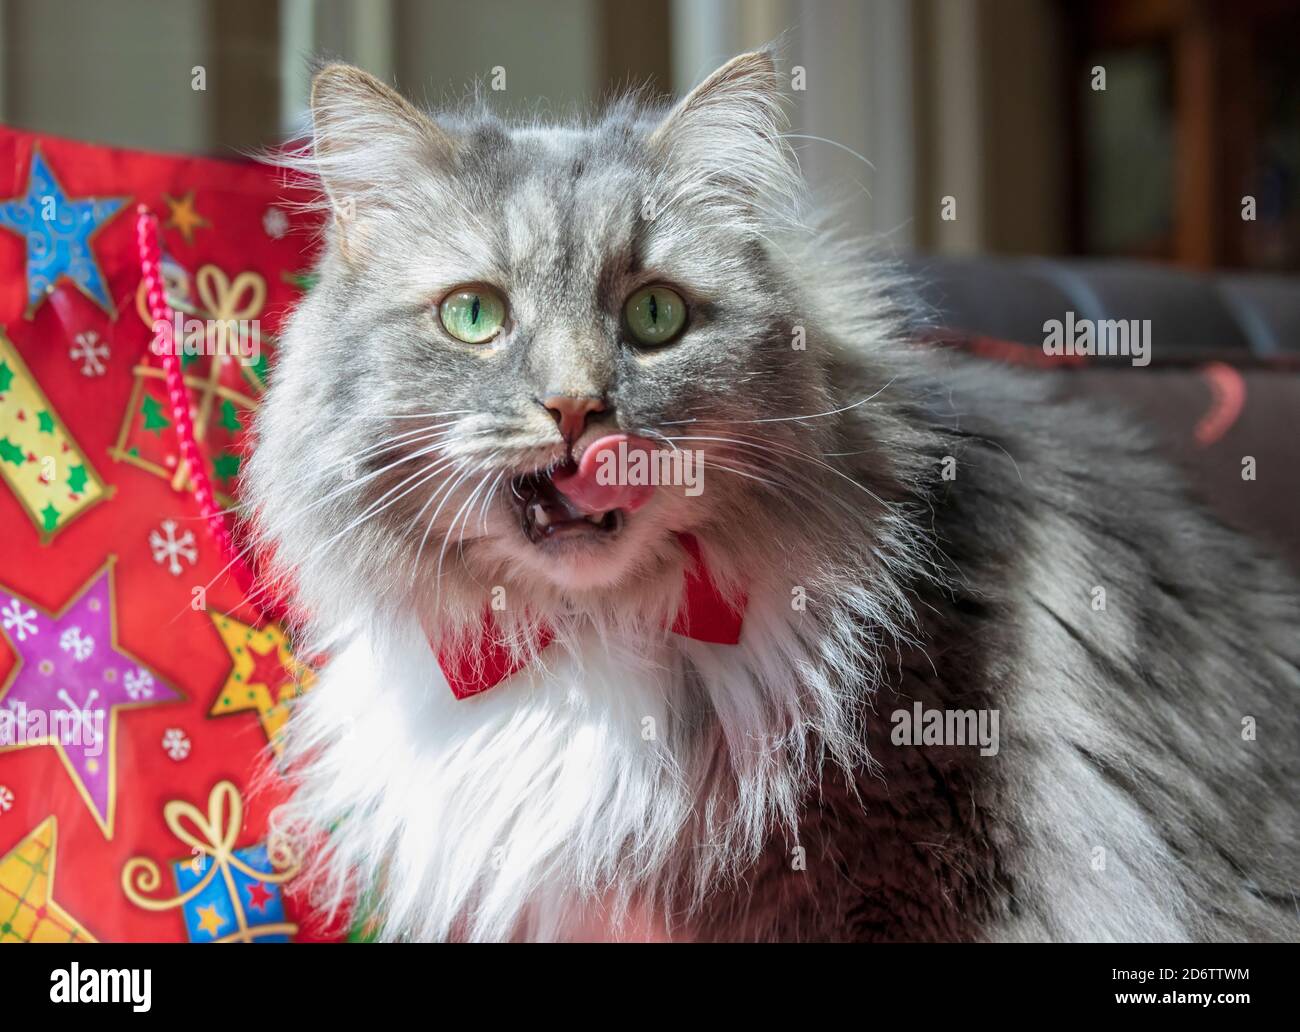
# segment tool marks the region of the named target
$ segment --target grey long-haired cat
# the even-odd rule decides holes
[[[817,233],[783,130],[780,79],[767,52],[735,58],[668,111],[629,98],[588,124],[508,124],[477,108],[431,118],[357,68],[327,66],[314,82],[314,143],[300,163],[320,179],[332,210],[316,286],[287,323],[247,479],[260,539],[303,618],[302,639],[328,660],[289,724],[296,793],[278,819],[315,843],[316,887],[328,902],[362,899],[387,938],[534,938],[1147,940],[1296,938],[1298,597],[1288,573],[1197,508],[1139,431],[1051,400],[1045,385],[905,343],[906,315],[875,266]],[[681,451],[701,459],[696,489],[671,483],[630,493],[580,461],[596,441]],[[692,577],[706,580],[742,631],[732,645],[673,631]],[[521,669],[468,699],[452,694],[439,655],[473,668],[484,633]],[[901,733],[897,711],[997,719],[997,747]]]

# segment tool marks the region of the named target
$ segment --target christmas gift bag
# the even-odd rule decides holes
[[[273,169],[254,164],[159,156],[66,141],[0,128],[0,941],[279,941],[331,936],[292,897],[292,880],[302,866],[291,845],[268,839],[267,816],[281,795],[273,773],[252,790],[253,774],[275,765],[276,741],[296,698],[311,688],[312,672],[297,659],[284,629],[248,602],[195,498],[195,483],[210,483],[215,506],[234,504],[252,418],[274,365],[274,331],[304,288],[315,226]],[[137,227],[141,206],[157,220],[162,292],[175,319],[178,369],[197,452],[185,453],[144,280]],[[236,327],[244,349],[213,346]]]

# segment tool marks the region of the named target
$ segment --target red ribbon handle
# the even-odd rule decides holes
[[[186,464],[188,477],[205,524],[234,578],[246,597],[269,620],[281,620],[286,613],[285,606],[258,587],[256,574],[236,546],[223,511],[217,502],[195,433],[190,394],[184,380],[179,351],[173,336],[174,314],[167,300],[161,270],[161,252],[157,219],[145,204],[139,204],[136,224],[138,253],[150,316],[160,337],[155,338],[153,350],[161,360],[181,457]]]

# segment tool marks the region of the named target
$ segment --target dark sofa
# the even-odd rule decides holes
[[[938,334],[991,361],[1003,361],[1060,377],[1065,394],[1117,402],[1158,429],[1170,455],[1182,467],[1215,511],[1225,520],[1268,542],[1300,569],[1300,277],[1227,273],[1197,274],[1152,264],[1043,259],[942,259],[921,256],[905,263],[918,284]],[[1043,355],[1044,322],[1062,318],[1067,310],[1080,319],[1151,319],[1151,365],[1138,368],[1121,355],[1059,362]],[[1255,458],[1255,480],[1242,479],[1243,458]]]

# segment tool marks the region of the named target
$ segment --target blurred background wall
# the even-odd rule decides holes
[[[842,205],[845,223],[902,251],[1149,257],[1191,267],[1300,269],[1300,3],[1290,0],[572,0],[0,0],[0,120],[25,128],[125,146],[231,156],[302,130],[311,55],[352,60],[430,105],[451,100],[503,68],[507,88],[490,96],[506,113],[560,113],[597,102],[622,84],[645,83],[664,93],[685,90],[732,53],[781,38],[788,70],[804,70],[790,110],[800,160],[820,194]],[[203,68],[204,90],[193,89],[196,68]]]

